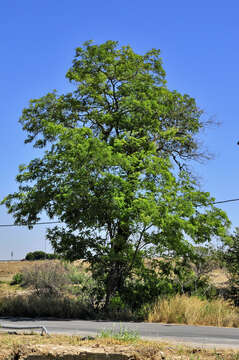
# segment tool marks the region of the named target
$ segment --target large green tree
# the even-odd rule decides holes
[[[201,119],[202,113],[192,98],[167,88],[159,50],[154,49],[143,55],[136,54],[129,46],[119,47],[116,41],[108,41],[100,45],[87,42],[77,49],[73,64],[66,76],[74,87],[74,91],[61,95],[56,92],[49,93],[40,99],[32,100],[28,108],[24,109],[20,122],[27,135],[25,143],[32,142],[34,147],[42,149],[39,156],[26,165],[21,165],[17,179],[20,188],[16,193],[8,195],[3,201],[13,215],[17,224],[33,224],[40,220],[41,213],[45,212],[50,218],[59,219],[63,224],[48,231],[47,236],[56,252],[71,260],[83,258],[89,262],[94,275],[102,285],[105,295],[104,299],[106,308],[112,296],[123,291],[127,279],[144,267],[144,259],[148,257],[156,258],[165,251],[187,256],[192,253],[192,243],[206,243],[214,236],[224,236],[228,221],[226,215],[214,206],[209,194],[199,190],[186,168],[187,161],[201,156],[197,141],[198,134],[205,125]]]

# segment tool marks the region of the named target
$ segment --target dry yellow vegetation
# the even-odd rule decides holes
[[[16,273],[20,272],[23,268],[27,267],[31,267],[34,263],[35,264],[37,263],[34,261],[3,261],[1,262],[0,263],[0,281],[9,282]],[[43,262],[46,260],[39,260],[39,262]]]
[[[148,313],[148,321],[151,322],[178,323],[192,325],[208,325],[212,326],[235,327],[239,327],[239,314],[237,309],[229,302],[222,299],[210,300],[212,301],[202,300],[194,296],[189,297],[185,295],[175,295],[177,296],[167,299],[159,299]]]
[[[33,261],[3,261],[1,262],[0,263],[0,297],[10,296],[11,295],[18,294],[22,294],[26,292],[18,285],[10,285],[10,283],[14,275],[19,272],[24,268],[33,266],[36,263]],[[44,259],[42,262],[45,261]]]
[[[21,272],[22,269],[31,267],[37,264],[40,264],[45,262],[49,262],[49,260],[39,260],[35,261],[0,261],[0,282],[10,282],[12,279],[13,275],[14,275],[19,272]],[[79,266],[83,266],[81,267],[85,268],[88,266],[80,260],[78,260],[74,262],[74,265]],[[50,260],[53,262],[59,260]]]
[[[219,288],[225,288],[228,284],[229,277],[228,274],[226,270],[221,268],[218,268],[213,270],[209,273],[209,277],[212,284]]]

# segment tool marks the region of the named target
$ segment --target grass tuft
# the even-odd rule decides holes
[[[135,331],[122,327],[119,328],[121,329],[106,329],[102,330],[98,336],[98,338],[108,338],[117,340],[121,341],[130,342],[135,342],[139,340],[140,338],[140,337],[137,331]]]

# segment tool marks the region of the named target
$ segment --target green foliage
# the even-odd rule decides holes
[[[93,278],[89,271],[82,269],[82,268],[67,264],[68,274],[70,280],[73,285],[67,290],[72,294],[76,296],[80,302],[86,304],[91,308],[97,311],[101,305],[98,300],[99,289],[96,282]],[[102,298],[100,295],[100,299]]]
[[[69,275],[70,281],[71,279],[72,284],[76,285],[80,285],[84,284],[84,283],[89,281],[90,275],[88,277],[85,271],[76,267],[77,266],[68,266]]]
[[[239,307],[239,228],[236,228],[233,235],[231,235],[230,240],[221,253],[221,258],[226,269],[227,269],[229,276],[229,287],[226,293],[225,294],[226,297],[232,299],[237,307],[238,305]]]
[[[143,305],[151,303],[160,296],[169,295],[173,295],[175,292],[171,279],[164,276],[160,276],[153,270],[146,268],[141,270],[138,275],[131,279],[126,279],[125,286],[122,292],[121,297],[123,303],[127,306],[135,311],[139,311]]]
[[[11,283],[9,284],[13,285],[22,284],[23,280],[23,274],[21,273],[16,273],[13,277]]]
[[[131,342],[135,342],[139,340],[140,338],[140,337],[137,331],[134,331],[130,329],[128,329],[124,327],[120,327],[120,329],[106,329],[102,330],[98,336],[98,337],[103,338],[111,338],[122,341]]]
[[[216,290],[212,284],[211,284],[207,275],[211,268],[210,266],[205,266],[205,271],[202,270],[202,267],[205,262],[204,256],[199,258],[197,252],[196,257],[191,259],[179,258],[173,259],[173,263],[171,264],[170,271],[174,293],[182,295],[185,294],[191,296],[198,296],[208,298],[212,298],[216,296]],[[200,269],[200,271],[196,270]]]
[[[59,256],[55,254],[50,254],[46,253],[43,251],[33,251],[35,252],[30,252],[26,254],[25,259],[26,260],[30,261],[39,260],[50,260],[57,259]]]
[[[104,304],[106,309],[117,294],[123,295],[130,280],[141,271],[145,289],[153,289],[153,275],[145,269],[145,258],[159,257],[166,252],[173,252],[178,256],[191,256],[193,252],[193,243],[200,244],[210,241],[212,237],[225,236],[229,222],[224,212],[214,206],[209,193],[201,191],[187,169],[187,161],[198,158],[202,152],[197,143],[198,133],[205,125],[201,119],[202,112],[192,97],[168,90],[159,50],[153,49],[143,55],[136,54],[129,45],[121,47],[114,41],[108,41],[98,46],[88,42],[77,49],[73,63],[66,76],[75,88],[71,93],[61,95],[56,92],[49,93],[39,99],[31,100],[29,107],[23,110],[20,122],[27,135],[25,142],[41,149],[41,157],[33,159],[29,164],[20,166],[17,178],[19,191],[8,195],[3,201],[17,224],[33,224],[39,220],[43,211],[51,218],[57,218],[64,224],[48,230],[47,237],[57,253],[70,260],[82,258],[90,263],[94,279],[97,283],[96,296],[99,307]],[[135,291],[141,288],[138,284]]]
[[[215,287],[211,284],[208,277],[203,273],[197,274],[194,270],[194,263],[185,261],[183,258],[173,258],[169,259],[165,257],[159,260],[154,260],[146,267],[140,268],[133,278],[126,280],[125,285],[121,293],[111,299],[109,308],[117,313],[125,309],[133,309],[135,316],[139,315],[141,310],[145,305],[154,303],[155,299],[173,296],[177,294],[185,294],[191,296],[197,296],[209,299],[215,298],[217,294]]]

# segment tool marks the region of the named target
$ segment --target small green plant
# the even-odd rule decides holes
[[[23,280],[23,274],[21,273],[16,273],[13,277],[11,283],[9,284],[14,285],[21,284]]]
[[[120,329],[106,329],[102,330],[98,336],[100,338],[110,338],[122,341],[131,342],[135,342],[140,339],[140,337],[137,331],[134,331],[130,329],[128,329],[124,327],[120,327]]]

